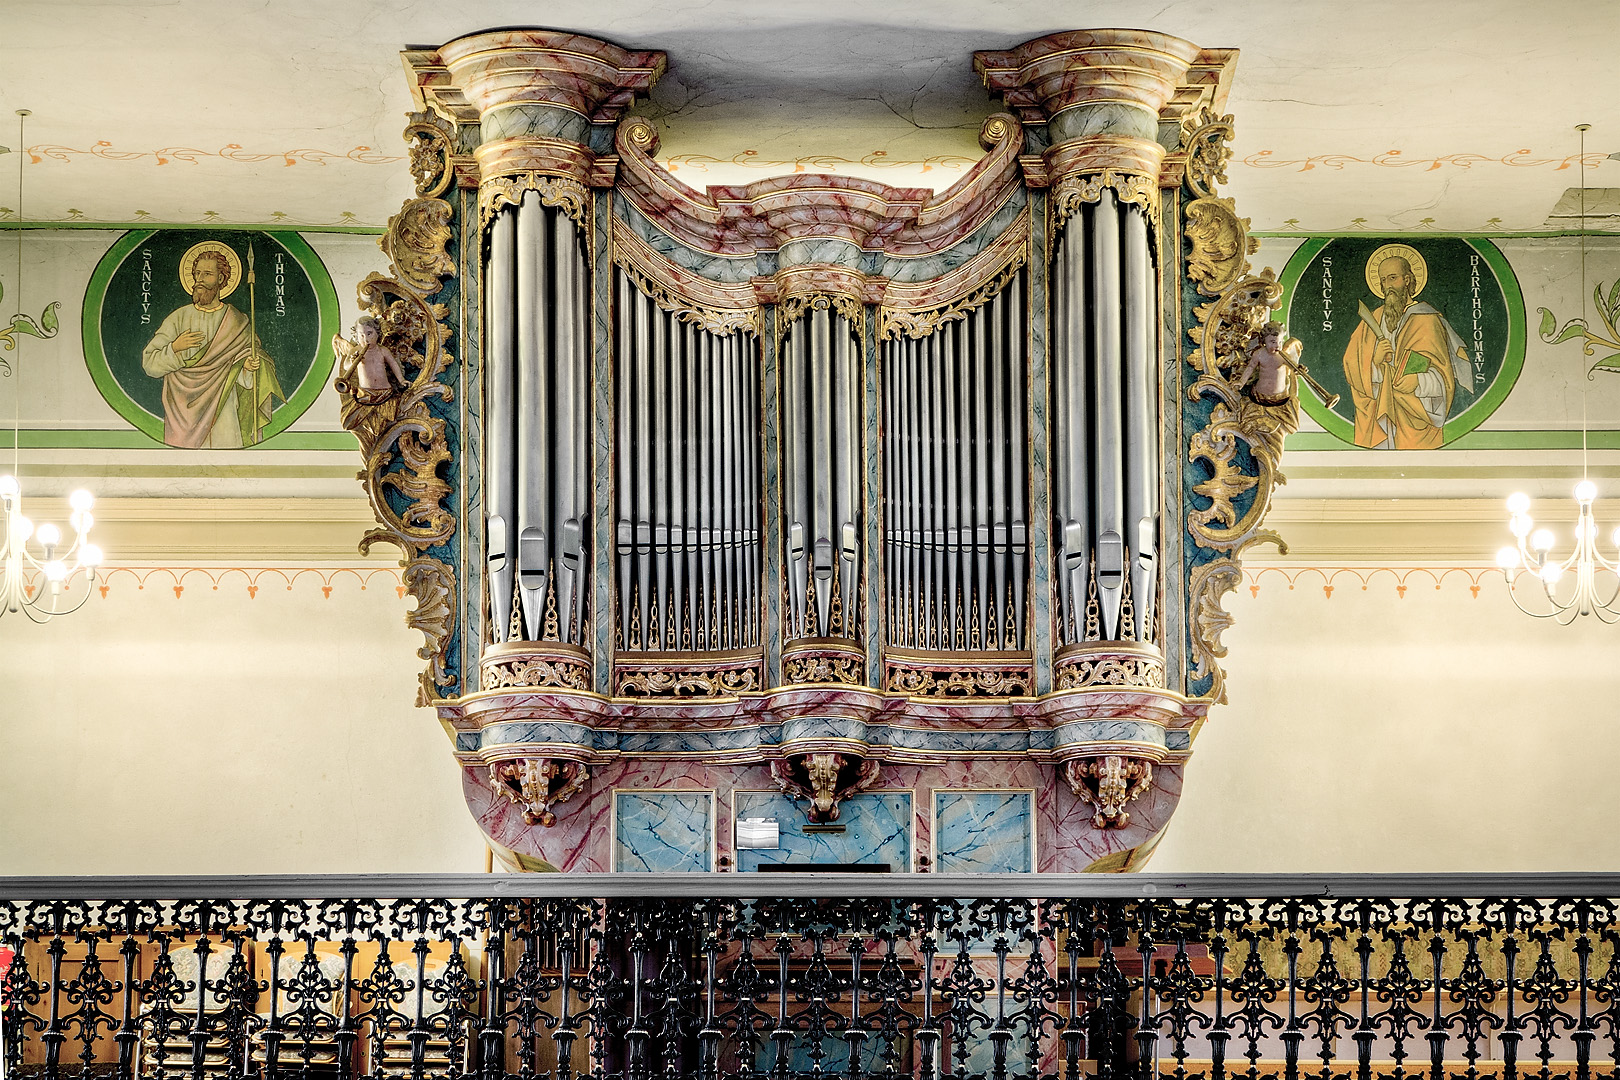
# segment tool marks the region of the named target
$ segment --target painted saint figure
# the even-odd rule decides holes
[[[205,241],[186,253],[181,262],[181,281],[191,294],[193,302],[169,314],[142,353],[142,368],[148,376],[163,379],[164,443],[175,448],[240,448],[260,441],[264,427],[270,420],[273,400],[285,401],[273,363],[251,331],[249,317],[225,300],[240,278],[240,267],[232,251],[218,241]]]
[[[1384,301],[1375,312],[1361,305],[1361,319],[1345,351],[1343,364],[1355,412],[1354,443],[1363,447],[1408,450],[1440,448],[1443,441],[1443,429],[1457,391],[1473,393],[1472,369],[1461,338],[1437,308],[1415,299],[1426,281],[1427,270],[1417,252],[1406,245],[1387,245],[1375,252],[1368,264],[1368,282]]]

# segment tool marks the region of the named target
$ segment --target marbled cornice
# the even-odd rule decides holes
[[[1180,182],[1180,162],[1175,156],[1182,121],[1202,108],[1224,106],[1237,53],[1229,49],[1201,49],[1184,39],[1144,30],[1101,29],[1063,32],[1025,42],[1011,50],[975,52],[974,63],[989,90],[1002,94],[1008,107],[1029,123],[1045,123],[1049,139],[1039,158],[1028,160],[1033,182],[1045,186],[1070,176],[1108,172],[1146,176],[1173,187]]]
[[[701,191],[686,186],[655,162],[659,139],[651,122],[632,117],[621,124],[614,142],[620,165],[618,189],[631,209],[657,231],[703,256],[725,258],[758,257],[757,275],[752,282],[758,303],[776,303],[787,297],[827,293],[881,303],[890,279],[874,269],[905,259],[908,279],[949,276],[969,290],[983,283],[972,274],[953,274],[996,240],[979,235],[994,222],[1003,230],[1021,221],[1014,206],[1022,184],[1019,160],[1024,138],[1022,125],[1011,115],[997,114],[986,121],[980,139],[988,153],[968,174],[942,193],[920,188],[897,188],[864,178],[804,173],[775,177],[747,185],[709,187]],[[643,265],[660,284],[678,295],[683,285],[674,274],[658,274],[656,266]],[[937,273],[921,275],[918,268],[938,257]],[[947,254],[965,244],[973,249],[953,258]],[[984,272],[994,274],[1006,260]]]

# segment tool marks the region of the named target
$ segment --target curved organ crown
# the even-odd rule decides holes
[[[370,414],[351,425],[371,436],[379,514],[388,523],[387,477],[442,445],[467,506],[458,541],[409,548],[454,617],[429,627],[435,697],[463,758],[535,821],[559,822],[554,804],[598,795],[589,772],[641,753],[738,773],[703,785],[730,788],[750,768],[828,820],[851,793],[879,784],[879,763],[948,769],[953,759],[993,760],[1094,807],[1093,827],[1123,831],[1157,768],[1179,774],[1195,723],[1221,694],[1218,598],[1258,529],[1293,404],[1260,408],[1233,383],[1232,368],[1277,297],[1274,282],[1248,276],[1246,225],[1216,193],[1230,118],[1218,117],[1236,54],[1145,31],[1077,30],[974,56],[975,69],[1008,106],[983,125],[984,158],[949,190],[903,189],[855,177],[800,174],[696,191],[656,164],[657,131],[623,112],[663,72],[665,56],[553,31],[507,29],[406,55],[424,111],[412,126],[417,216],[448,220],[457,252],[396,220],[387,250],[460,289],[368,282],[362,299],[393,291],[441,320],[433,300],[460,303],[466,411],[452,432],[447,392],[399,402],[394,418],[420,414],[412,444]],[[1136,817],[1158,829],[1175,801],[1168,794]],[[1192,296],[1199,325],[1181,327]]]

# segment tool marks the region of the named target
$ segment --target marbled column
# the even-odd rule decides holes
[[[1048,273],[1036,272],[1026,275],[1029,283],[1028,379],[1029,497],[1030,614],[1033,669],[1036,695],[1048,694],[1053,690],[1052,553],[1050,389],[1049,362],[1050,289]],[[1029,266],[1044,269],[1051,254],[1048,233],[1048,201],[1045,191],[1035,190],[1030,193],[1030,233]]]
[[[614,515],[610,510],[614,505],[614,354],[612,240],[612,189],[598,189],[593,193],[591,242],[592,400],[595,428],[592,441],[592,608],[592,685],[597,694],[611,694],[614,635]]]
[[[772,311],[766,308],[760,334],[762,445],[762,498],[763,502],[762,561],[764,684],[768,689],[782,683],[782,642],[783,638],[782,585],[784,574],[782,506],[780,369],[776,320]]]
[[[881,526],[883,509],[882,473],[883,469],[880,429],[881,410],[879,365],[880,358],[876,335],[878,309],[868,304],[863,308],[864,318],[860,337],[862,352],[862,449],[864,465],[862,602],[863,616],[861,632],[865,638],[867,667],[865,679],[867,686],[883,686],[883,644],[886,639],[882,623],[885,606],[880,598],[888,584],[882,574],[883,539]]]

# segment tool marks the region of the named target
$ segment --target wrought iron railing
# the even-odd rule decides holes
[[[101,1077],[542,1080],[797,1080],[825,1076],[1075,1080],[1079,1077],[1340,1078],[1620,1077],[1620,876],[1170,877],[724,874],[298,878],[0,879],[0,946],[3,1061],[8,1077]]]

